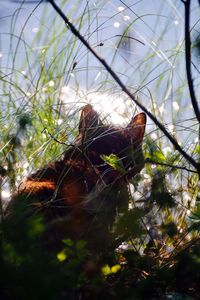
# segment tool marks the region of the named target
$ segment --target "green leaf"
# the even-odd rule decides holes
[[[118,264],[114,265],[111,267],[111,273],[117,273],[121,268],[122,267]]]
[[[101,158],[109,165],[116,170],[123,174],[123,173],[127,172],[126,171],[121,160],[119,159],[117,155],[113,154],[112,154],[108,156],[106,155],[101,155]]]
[[[194,149],[194,154],[196,154],[200,155],[200,145],[197,145]]]
[[[152,160],[156,162],[161,162],[166,160],[164,155],[160,150],[156,150],[156,151],[151,152],[153,153],[148,152],[146,155],[146,157],[150,159],[151,160]]]
[[[120,271],[121,267],[119,264],[114,265],[111,267],[107,264],[105,265],[101,268],[101,270],[104,276],[111,275],[109,274],[114,274]]]
[[[41,236],[42,234],[45,230],[45,225],[42,217],[40,216],[35,216],[29,219],[29,228],[28,233],[29,237],[34,239],[35,238]]]
[[[58,253],[57,254],[57,259],[61,262],[65,261],[67,259],[67,255],[65,251],[64,250]]]
[[[80,241],[77,241],[76,247],[78,251],[84,250],[86,248],[87,242],[83,240],[78,240]]]
[[[66,246],[71,247],[75,244],[74,243],[71,239],[64,239],[63,242]]]
[[[104,265],[101,269],[102,272],[104,276],[106,276],[110,274],[111,272],[110,266],[107,264],[108,265]]]

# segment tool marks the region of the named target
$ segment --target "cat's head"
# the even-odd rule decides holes
[[[92,106],[88,104],[82,109],[79,124],[79,134],[76,141],[76,145],[81,148],[88,157],[92,164],[100,170],[101,174],[106,175],[110,173],[115,174],[122,172],[126,173],[128,178],[132,177],[136,174],[140,172],[144,165],[144,158],[142,150],[142,143],[145,131],[146,121],[146,116],[144,113],[140,113],[133,117],[126,128],[104,125],[100,118],[98,113],[94,110]],[[114,169],[115,173],[112,173]]]

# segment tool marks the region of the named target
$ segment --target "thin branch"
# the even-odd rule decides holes
[[[55,141],[56,143],[70,147],[69,146],[71,145],[64,143],[66,142],[62,142],[55,138],[49,131],[45,126],[44,129],[40,132],[43,133],[47,133],[51,139]]]
[[[135,97],[127,88],[120,79],[117,75],[107,63],[104,59],[101,58],[98,54],[89,44],[85,39],[65,15],[61,9],[55,4],[54,0],[49,0],[49,2],[64,21],[71,31],[86,47],[101,63],[121,88],[124,93],[130,97],[137,106],[149,116],[149,117],[158,127],[165,135],[170,141],[173,145],[175,149],[181,153],[186,160],[191,163],[192,166],[197,169],[197,170],[200,175],[200,164],[197,163],[191,156],[187,154],[173,137],[166,129],[151,112],[149,112],[147,108],[140,103]]]
[[[197,119],[200,124],[200,113],[197,100],[195,94],[193,83],[192,75],[191,70],[191,47],[190,28],[190,8],[191,0],[188,0],[183,2],[185,7],[185,56],[186,68],[187,78],[190,95],[193,108]]]
[[[156,165],[168,167],[172,169],[175,169],[184,170],[188,172],[195,173],[197,174],[198,172],[194,170],[184,167],[176,165],[172,165],[167,163],[155,161],[151,159],[147,158],[145,161],[145,163],[155,164]]]

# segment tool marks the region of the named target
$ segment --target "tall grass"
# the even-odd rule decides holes
[[[127,122],[136,108],[123,94],[100,64],[96,61],[53,11],[47,3],[35,5],[29,5],[21,1],[11,15],[5,19],[6,31],[1,33],[2,45],[1,74],[1,119],[2,123],[1,130],[2,154],[1,165],[6,167],[9,156],[13,148],[11,136],[16,136],[22,145],[14,145],[20,151],[15,151],[16,159],[19,164],[28,162],[33,169],[37,168],[46,161],[56,157],[63,151],[63,147],[54,141],[47,132],[66,143],[74,141],[72,132],[77,130],[75,120],[79,114],[74,115],[81,105],[90,101],[95,104],[97,109],[109,120],[113,113],[121,115],[121,119],[116,117],[114,121]],[[192,110],[186,82],[184,63],[184,21],[183,6],[179,0],[174,3],[155,3],[155,7],[141,3],[132,4],[109,2],[81,2],[60,1],[60,6],[73,21],[76,26],[90,43],[109,63],[122,80],[140,100],[170,131],[186,151],[194,156],[198,143],[197,124]],[[148,137],[160,151],[164,151],[162,160],[167,163],[165,152],[174,152],[173,147],[149,119],[147,130]],[[194,26],[193,31],[197,30],[198,17],[194,9],[192,17]],[[15,172],[20,174],[19,170],[24,170],[22,166],[15,168]],[[21,119],[25,121],[24,128],[19,127]],[[186,164],[185,160],[180,165]]]

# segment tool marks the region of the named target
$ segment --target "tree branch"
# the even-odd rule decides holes
[[[195,95],[192,77],[191,68],[191,48],[190,29],[190,8],[191,0],[187,0],[183,2],[185,7],[185,56],[186,68],[187,78],[190,95],[193,108],[197,119],[200,124],[200,113],[197,100]]]
[[[175,169],[184,170],[188,172],[195,173],[197,174],[197,171],[184,167],[178,165],[174,165],[170,164],[157,161],[155,161],[151,159],[147,158],[145,161],[145,163],[149,163],[161,166],[168,167],[172,169]]]
[[[121,88],[124,93],[129,96],[140,109],[146,113],[149,117],[158,127],[165,135],[170,141],[173,145],[176,150],[179,151],[186,160],[191,163],[192,166],[197,169],[197,170],[200,175],[200,164],[199,164],[189,155],[185,152],[174,138],[158,120],[152,113],[148,111],[146,107],[141,104],[135,97],[127,88],[120,79],[117,75],[107,63],[104,59],[101,58],[98,54],[89,44],[85,39],[65,15],[62,10],[58,7],[54,1],[55,0],[48,0],[49,2],[64,21],[71,31],[86,47],[101,63]]]

